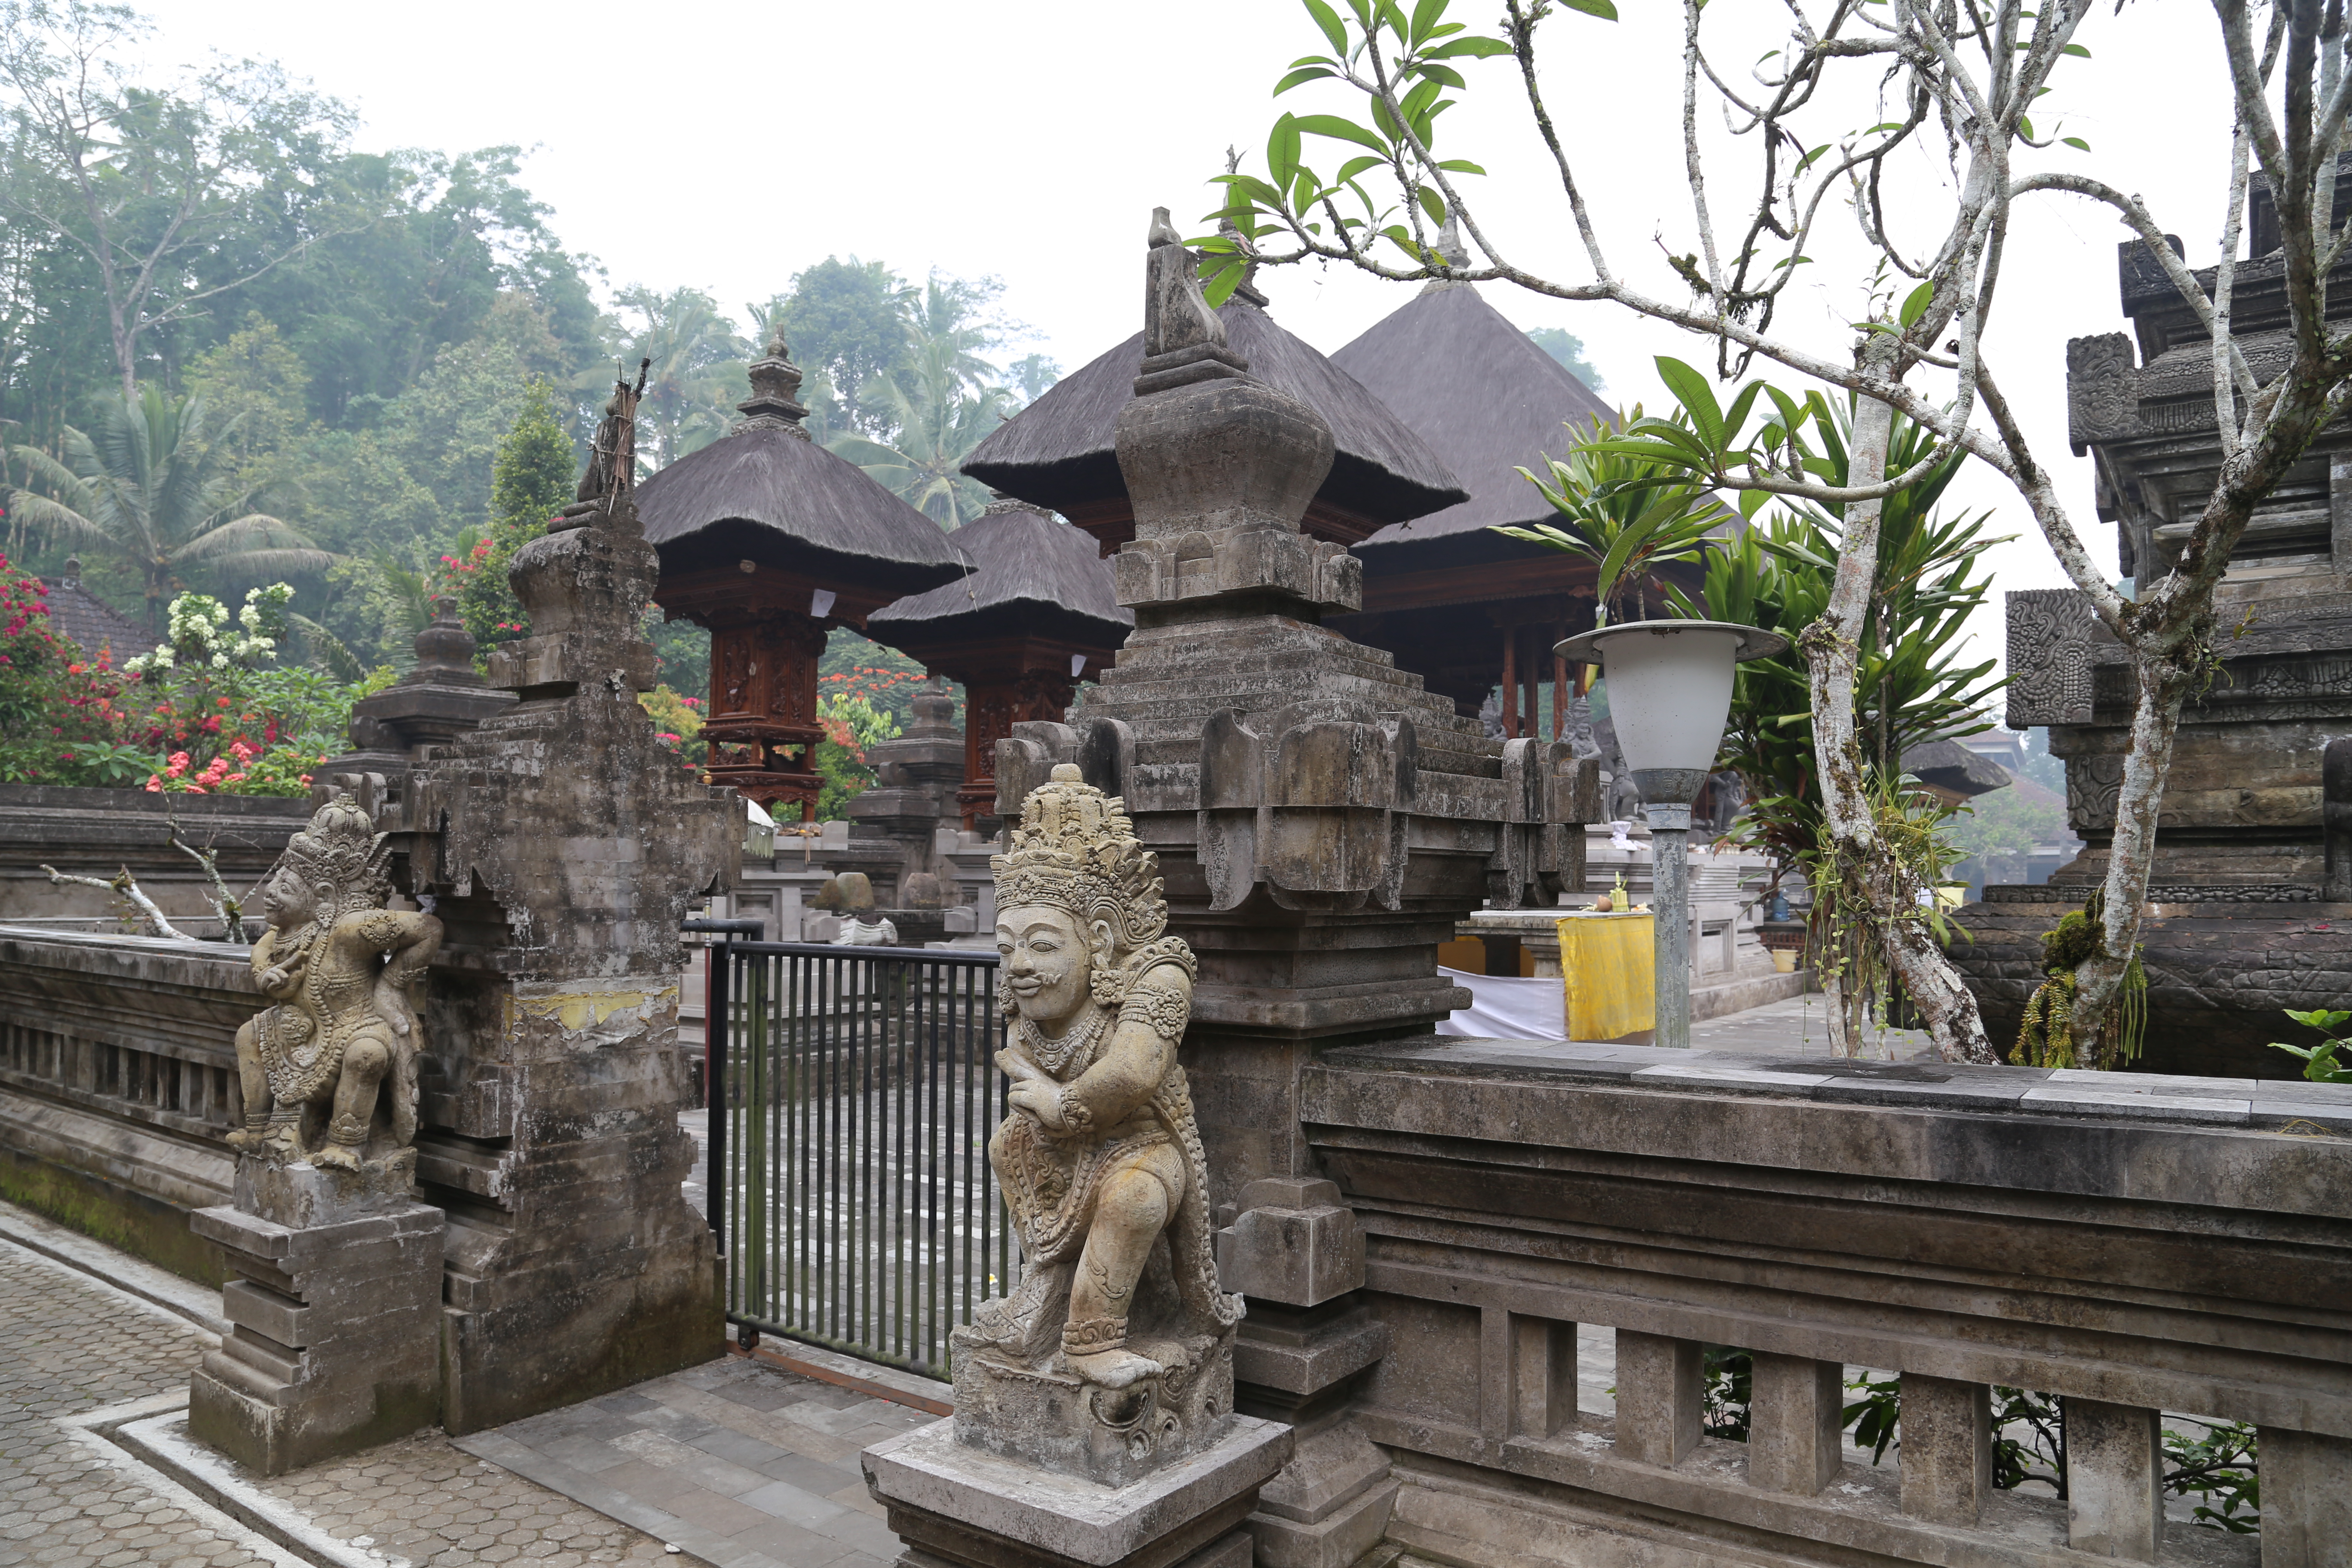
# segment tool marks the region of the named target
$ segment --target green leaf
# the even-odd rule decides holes
[[[1727,447],[1737,443],[1748,414],[1759,395],[1764,390],[1765,384],[1759,381],[1750,383],[1737,393],[1731,405],[1725,414],[1723,441]]]
[[[1566,8],[1608,21],[1613,22],[1619,19],[1616,8],[1611,0],[1560,0]]]
[[[2034,140],[2034,134],[2030,119],[2021,115],[2017,122],[2021,136],[2030,142]]]
[[[1230,298],[1244,279],[1247,270],[1245,262],[1237,258],[1218,266],[1202,282],[1203,299],[1212,309],[1219,307]]]
[[[1295,179],[1301,148],[1301,135],[1297,119],[1286,112],[1277,120],[1270,132],[1266,153],[1269,176],[1273,185],[1286,189]]]
[[[1445,86],[1457,89],[1466,89],[1466,82],[1459,73],[1449,67],[1434,64],[1427,64],[1419,68],[1419,74],[1427,79],[1442,83]]]
[[[1662,379],[1691,417],[1693,423],[1711,452],[1720,450],[1723,438],[1723,419],[1720,407],[1706,377],[1686,363],[1666,356],[1659,356],[1654,361]]]
[[[2060,139],[2063,144],[2086,153],[2092,151],[2089,143],[2082,138],[2075,136],[2067,136]]]
[[[1295,87],[1312,80],[1336,78],[1336,73],[1329,69],[1319,67],[1310,67],[1293,70],[1282,79],[1274,90],[1273,96],[1279,96]]]
[[[1921,282],[1906,298],[1899,310],[1899,323],[1906,330],[1914,325],[1924,316],[1932,301],[1935,290],[1932,279]]]
[[[1771,499],[1770,493],[1759,489],[1745,489],[1739,493],[1738,510],[1743,517],[1752,521],[1758,513]]]
[[[2343,1024],[2352,1020],[2352,1011],[2287,1009],[2285,1014],[2294,1021],[2331,1035]]]
[[[1432,29],[1442,18],[1450,0],[1420,0],[1414,8],[1411,22],[1410,41],[1413,47],[1428,39]]]
[[[1433,223],[1442,226],[1445,220],[1445,206],[1441,194],[1432,187],[1424,185],[1419,188],[1416,194],[1421,206]]]
[[[1480,165],[1468,160],[1442,160],[1436,166],[1444,172],[1483,175],[1487,172]]]
[[[1472,37],[1451,41],[1428,50],[1423,58],[1427,59],[1466,58],[1487,58],[1512,53],[1511,47],[1504,40],[1484,37]]]
[[[2062,47],[2061,53],[2063,55],[2087,58],[2091,58],[2091,53],[2086,47],[2074,43],[2070,43]]]
[[[1349,35],[1335,11],[1323,0],[1302,0],[1302,4],[1328,39],[1336,54],[1345,57],[1349,50]]]
[[[1359,156],[1350,160],[1340,168],[1334,183],[1339,184],[1349,184],[1366,170],[1383,165],[1387,161],[1382,157]]]
[[[1325,114],[1298,117],[1297,123],[1301,131],[1307,133],[1356,143],[1385,156],[1389,151],[1389,144],[1373,132],[1341,117]]]

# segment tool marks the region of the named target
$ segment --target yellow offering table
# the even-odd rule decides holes
[[[1654,1027],[1654,917],[1648,911],[1612,913],[1581,911],[1559,918],[1559,963],[1565,991],[1567,1038],[1580,1041],[1605,1041]]]

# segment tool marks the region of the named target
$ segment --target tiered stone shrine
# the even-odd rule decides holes
[[[2153,1071],[2296,1078],[2301,1064],[2266,1043],[2299,1036],[2282,1010],[2341,1007],[2352,987],[2352,742],[2336,738],[2352,726],[2352,422],[2330,424],[2248,523],[2216,595],[2217,675],[2184,709],[2162,804],[2142,938],[2150,986],[2145,1067]],[[2014,1042],[2027,997],[2042,978],[2041,936],[2105,881],[2131,719],[2133,685],[2127,657],[2072,589],[2008,594],[2009,725],[2049,725],[2051,752],[2065,761],[2069,823],[2086,847],[2043,885],[1994,887],[1959,920],[1973,939],[1952,951],[2000,1047]],[[2134,331],[2072,340],[2067,351],[2070,432],[2075,452],[2094,455],[2099,517],[2116,525],[2124,574],[2150,581],[2170,570],[2220,473],[2209,340],[2165,273],[2137,239],[2119,249],[2122,305]],[[2284,321],[2284,280],[2274,211],[2259,181],[2248,212],[2252,255],[2235,271],[2240,322]],[[2339,262],[2328,299],[2331,321],[2352,320],[2352,261]],[[2250,363],[2269,365],[2284,325],[2240,332]],[[2339,178],[2339,201],[2352,197],[2352,178]]]

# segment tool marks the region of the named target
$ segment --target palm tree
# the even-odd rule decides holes
[[[639,324],[625,341],[619,356],[625,373],[633,377],[641,361],[650,361],[644,397],[638,407],[639,453],[656,469],[726,434],[734,416],[732,405],[750,391],[745,368],[751,349],[708,294],[688,287],[664,294],[639,285],[619,294],[618,305],[639,317]],[[600,368],[582,384],[599,395],[609,390],[609,377]]]
[[[188,571],[200,567],[253,576],[318,570],[339,559],[278,518],[252,510],[257,491],[236,478],[232,462],[236,417],[212,433],[202,397],[174,399],[151,384],[133,396],[104,400],[94,433],[66,426],[60,433],[64,461],[35,447],[16,445],[12,453],[47,494],[16,488],[10,498],[23,523],[127,563],[142,577],[149,627],[161,634],[163,601]]]
[[[869,403],[894,435],[887,442],[846,435],[829,442],[829,449],[860,466],[868,476],[950,530],[957,527],[986,508],[986,491],[960,473],[963,459],[1006,418],[1011,394],[1000,386],[968,387],[962,365],[969,354],[950,336],[920,339],[914,351],[911,374],[879,377],[869,388]]]

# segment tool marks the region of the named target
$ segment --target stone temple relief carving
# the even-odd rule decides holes
[[[992,1141],[990,1154],[1018,1226],[1025,1274],[1016,1291],[984,1304],[971,1326],[956,1331],[957,1436],[965,1443],[1118,1485],[1216,1440],[1232,1412],[1232,1334],[1244,1302],[1217,1289],[1202,1151],[1178,1051],[1189,1017],[1195,962],[1186,942],[1165,934],[1167,910],[1155,858],[1138,843],[1120,802],[1081,782],[1078,768],[1064,763],[1027,800],[994,868],[1003,1004],[1011,1016],[1011,1041],[996,1060],[1012,1079],[1009,1112]]]
[[[2010,591],[2006,595],[2008,667],[2012,676],[2007,697],[2006,723],[2016,730],[2040,725],[2085,725],[2093,721],[2093,695],[2088,650],[2095,623],[2088,601],[2074,589]]]
[[[440,942],[442,924],[431,915],[388,910],[387,846],[349,792],[317,810],[307,828],[295,834],[263,889],[268,930],[251,952],[252,973],[271,1005],[239,1029],[236,1042],[244,1107],[244,1128],[229,1136],[231,1145],[282,1163],[302,1162],[351,1171],[413,1164],[421,1030],[408,993]]]

